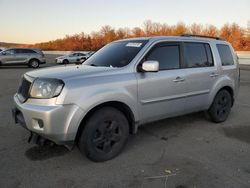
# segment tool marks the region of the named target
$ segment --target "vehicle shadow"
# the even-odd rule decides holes
[[[28,68],[27,66],[0,66],[0,69],[28,69],[32,70],[32,68]]]
[[[131,135],[127,145],[128,146],[124,148],[124,152],[126,152],[130,147],[136,143],[140,145],[141,139],[137,139],[140,137],[152,136],[160,140],[167,141],[172,138],[177,137],[182,132],[186,130],[191,128],[190,123],[197,121],[207,121],[203,112],[197,112],[199,113],[195,113],[178,117],[170,118],[147,124],[145,124],[139,127],[138,134],[134,135]],[[34,161],[41,161],[56,157],[62,156],[70,152],[66,147],[57,145],[56,144],[50,145],[51,144],[47,144],[43,146],[41,146],[37,145],[30,148],[25,152],[26,157],[31,160]]]
[[[38,69],[50,67],[57,66],[57,65],[52,64],[50,65],[43,65],[38,68],[31,68],[24,65],[22,66],[5,66],[1,65],[0,67],[0,71],[2,69],[10,69],[8,70],[13,69],[21,69],[34,70],[38,70]]]
[[[215,125],[211,124],[209,119],[205,113],[206,112],[195,112],[197,113],[193,113],[181,116],[169,118],[150,123],[144,124],[138,127],[138,131],[135,135],[131,135],[127,145],[127,147],[125,147],[125,151],[129,150],[130,146],[132,146],[136,144],[138,145],[143,144],[140,142],[143,142],[144,138],[148,137],[152,137],[159,140],[166,142],[170,141],[172,139],[178,138],[180,135],[190,129],[192,129],[198,126],[200,127],[213,126]]]
[[[35,145],[37,146],[32,147],[25,152],[26,157],[29,159],[33,161],[40,161],[49,159],[54,157],[58,157],[67,154],[69,152],[70,152],[66,147],[62,146],[60,146],[55,144],[53,145],[47,145],[41,146]]]

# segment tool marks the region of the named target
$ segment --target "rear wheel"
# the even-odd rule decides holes
[[[208,113],[212,121],[218,123],[223,122],[227,119],[229,114],[231,110],[232,102],[232,97],[230,93],[226,90],[220,90],[215,97],[213,102],[209,110],[208,109]]]
[[[34,68],[38,68],[40,64],[40,62],[36,59],[32,59],[31,61],[30,59],[29,66],[29,67]]]
[[[129,135],[129,126],[128,121],[123,113],[116,109],[111,107],[104,107],[95,112],[89,119],[86,124],[81,134],[78,144],[79,148],[82,153],[85,153],[87,157],[91,160],[98,162],[109,160],[113,158],[119,154],[125,145]]]

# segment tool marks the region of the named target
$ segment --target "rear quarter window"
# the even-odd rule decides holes
[[[216,45],[219,53],[222,65],[223,66],[233,65],[234,63],[233,55],[232,54],[231,50],[229,46],[224,44],[218,44]]]

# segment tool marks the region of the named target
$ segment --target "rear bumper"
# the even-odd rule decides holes
[[[46,64],[46,60],[47,59],[44,58],[40,59],[40,64]]]

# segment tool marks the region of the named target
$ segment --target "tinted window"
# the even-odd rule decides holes
[[[87,65],[95,66],[116,67],[122,67],[128,65],[148,41],[149,40],[134,40],[130,41],[120,41],[111,43],[107,45],[98,51],[89,58],[84,64]]]
[[[34,51],[29,49],[25,49],[24,52],[25,53],[37,53]]]
[[[15,54],[15,51],[12,49],[4,51],[3,52],[7,55],[11,55]]]
[[[25,49],[15,49],[15,51],[17,54],[26,53]]]
[[[180,67],[180,63],[179,46],[177,45],[169,45],[165,46],[161,46],[154,49],[150,53],[146,58],[146,60],[155,60],[159,62],[159,69],[162,70],[172,69],[176,69]]]
[[[217,47],[220,57],[221,61],[223,66],[228,65],[233,65],[234,63],[233,57],[229,46],[228,45],[218,44],[217,43]]]
[[[198,43],[184,43],[184,55],[185,63],[186,67],[190,68],[195,67],[204,67],[213,66],[213,62],[212,57],[211,50],[208,44]]]

